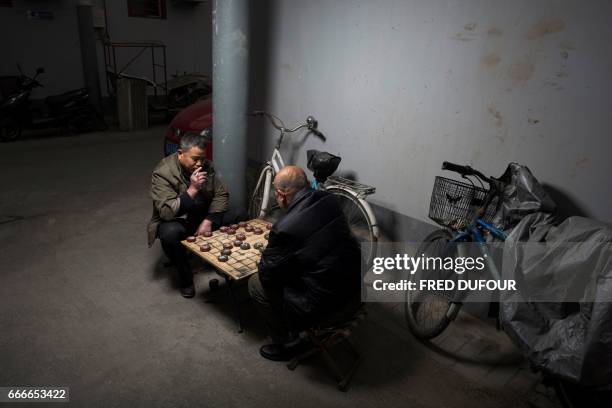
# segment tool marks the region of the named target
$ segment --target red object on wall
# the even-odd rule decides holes
[[[166,0],[128,0],[128,17],[138,17],[153,18],[166,19]]]

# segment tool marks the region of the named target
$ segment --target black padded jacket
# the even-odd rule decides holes
[[[282,291],[283,309],[288,323],[295,328],[305,328],[341,308],[359,296],[361,277],[361,255],[359,245],[351,233],[343,213],[335,196],[327,192],[314,190],[307,188],[297,193],[284,216],[275,223],[269,235],[269,242],[263,253],[259,267],[259,277],[264,289]]]

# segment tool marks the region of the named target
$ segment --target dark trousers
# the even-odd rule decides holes
[[[187,258],[187,250],[180,242],[187,237],[194,234],[200,224],[205,219],[206,213],[199,216],[195,214],[189,214],[186,219],[178,218],[171,221],[163,222],[159,224],[157,232],[164,253],[177,269],[178,275],[178,284],[183,288],[193,285],[193,274]],[[248,218],[244,212],[231,210],[220,215],[213,224],[212,228],[215,230],[219,228],[221,224],[237,223]]]
[[[296,338],[299,331],[306,328],[319,324],[325,327],[332,327],[350,320],[361,307],[360,293],[358,291],[346,301],[341,303],[338,307],[332,308],[325,314],[312,319],[305,319],[302,321],[286,322],[283,310],[283,299],[281,290],[264,289],[259,279],[259,274],[255,274],[250,277],[248,284],[249,293],[254,302],[260,316],[264,319],[273,342],[277,344],[281,344],[286,343]],[[296,330],[296,327],[302,328]]]
[[[248,284],[249,293],[255,304],[256,309],[265,322],[273,342],[277,344],[282,344],[288,342],[293,339],[284,318],[282,304],[283,304],[282,293],[270,290],[266,291],[263,287],[259,279],[259,274],[256,273],[250,277]]]
[[[180,242],[194,233],[199,225],[199,223],[188,222],[182,219],[175,220],[161,223],[158,227],[158,234],[162,247],[164,253],[174,265],[177,269],[179,286],[183,288],[193,284],[193,274],[187,258],[187,250]]]

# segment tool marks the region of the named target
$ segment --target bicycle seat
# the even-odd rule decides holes
[[[314,176],[318,183],[324,183],[326,179],[336,171],[342,158],[329,153],[316,150],[307,150],[307,166],[309,170],[313,171]]]

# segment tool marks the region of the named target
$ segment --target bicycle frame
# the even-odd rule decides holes
[[[278,148],[274,148],[274,150],[271,158],[269,162],[269,163],[273,169],[275,174],[279,172],[280,170],[281,169],[285,167],[285,164],[283,159]]]
[[[285,164],[279,149],[275,146],[271,157],[262,171],[256,187],[256,190],[262,181],[262,176],[265,174],[263,181],[263,191],[262,204],[259,216],[261,218],[265,217],[270,197],[270,192],[274,176],[285,166]]]
[[[496,238],[502,241],[507,240],[507,234],[503,231],[499,229],[479,218],[477,218],[466,230],[458,233],[451,241],[456,243],[465,242],[478,242],[480,251],[484,258],[494,279],[499,280],[501,279],[501,275],[493,261],[493,257],[488,252],[486,240],[478,229],[478,225],[490,233]],[[466,256],[461,245],[458,245],[457,249],[460,256]]]
[[[375,215],[369,203],[365,200],[366,196],[375,192],[375,188],[337,176],[333,179],[330,175],[328,179],[330,183],[318,184],[315,179],[312,186],[314,189],[327,191],[340,197],[344,197],[348,204],[343,204],[342,211],[346,213],[349,228],[361,242],[368,242],[366,246],[362,245],[362,251],[365,247],[366,265],[370,265],[376,253],[376,245],[379,233]],[[266,163],[261,172],[254,190],[249,211],[252,216],[265,218],[269,210],[273,210],[275,206],[270,204],[273,188],[273,179],[285,165],[280,149],[285,133],[292,133],[305,128],[325,141],[325,136],[316,129],[317,123],[313,116],[308,116],[306,122],[293,128],[286,128],[283,122],[277,117],[262,111],[253,111],[252,116],[265,116],[280,133],[270,158]]]
[[[481,217],[487,216],[486,211],[489,205],[491,205],[495,196],[500,196],[504,189],[503,183],[494,178],[486,176],[468,166],[464,166],[444,161],[441,169],[456,172],[464,178],[474,176],[480,180],[483,189],[482,181],[488,183],[489,190],[484,204],[479,206],[473,218],[456,219],[461,223],[445,223],[443,218],[437,219],[433,217],[434,221],[439,222],[443,228],[430,234],[421,246],[425,252],[431,242],[437,242],[452,243],[453,256],[466,258],[473,255],[465,243],[476,243],[491,276],[496,280],[501,280],[501,275],[494,261],[494,257],[489,254],[488,235],[500,241],[506,241],[507,237],[506,233],[492,225]],[[415,297],[412,291],[407,291],[405,311],[407,324],[416,337],[429,340],[441,334],[457,316],[468,293],[464,292],[453,293],[450,298],[444,295],[444,301],[429,301],[427,297]],[[416,305],[419,309],[423,305],[435,305],[435,309],[427,308],[428,311],[434,310],[433,315],[417,316]],[[500,300],[491,300],[490,307],[496,304]],[[452,225],[468,225],[465,227],[459,227],[453,228]],[[450,273],[456,280],[457,276],[454,271]],[[470,204],[474,204],[472,195],[469,199]],[[446,308],[442,307],[444,303],[448,304]],[[474,183],[468,179],[474,188]],[[444,217],[444,207],[441,212]],[[449,228],[452,232],[449,237]]]
[[[263,218],[266,214],[269,200],[270,200],[270,192],[275,175],[283,168],[285,167],[285,163],[280,152],[280,149],[285,133],[293,133],[301,129],[306,128],[310,131],[318,135],[325,140],[324,136],[316,130],[316,121],[311,115],[306,119],[306,123],[297,126],[293,128],[286,128],[283,122],[277,117],[262,111],[255,111],[250,115],[257,116],[266,116],[270,122],[280,133],[272,154],[270,160],[266,162],[266,165],[263,169],[256,185],[255,192],[260,187],[262,182],[264,183],[262,187],[264,189],[259,217]]]
[[[480,226],[492,234],[496,238],[504,242],[507,238],[507,234],[503,231],[498,229],[492,225],[483,220],[478,217],[473,224],[468,227],[466,231],[460,232],[453,238],[452,242],[462,242],[469,241],[469,238],[474,238],[471,240],[485,245],[486,241],[476,226]]]

